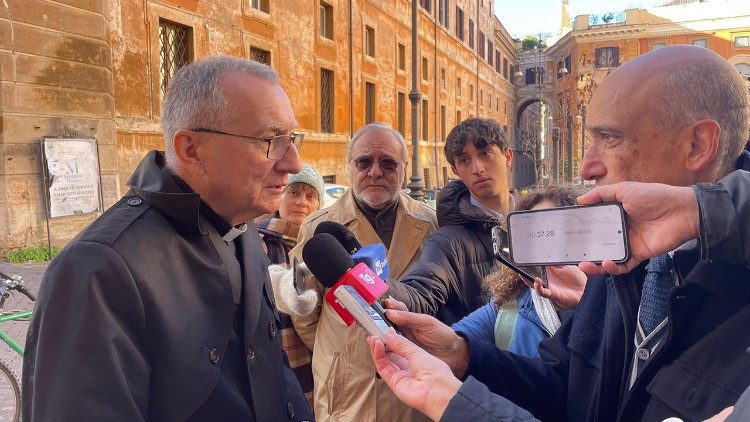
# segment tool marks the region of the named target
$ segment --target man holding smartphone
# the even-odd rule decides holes
[[[640,56],[615,69],[603,82],[589,103],[590,143],[581,166],[581,177],[596,181],[600,193],[608,190],[606,185],[627,181],[650,182],[692,187],[698,200],[684,202],[685,189],[657,187],[658,195],[641,196],[633,186],[617,185],[617,194],[603,195],[598,199],[621,199],[629,216],[631,259],[623,264],[604,262],[601,268],[582,263],[581,268],[597,274],[603,269],[617,276],[591,278],[574,317],[540,347],[542,360],[524,359],[486,344],[458,337],[434,322],[397,312],[389,316],[405,332],[446,362],[456,377],[470,376],[464,384],[398,339],[388,345],[411,359],[386,358],[378,342],[370,340],[377,367],[392,388],[409,390],[411,395],[398,394],[429,415],[450,420],[478,415],[476,420],[512,416],[522,420],[532,417],[517,405],[543,420],[663,420],[670,417],[702,421],[734,403],[750,382],[750,357],[747,353],[747,328],[750,324],[750,263],[747,252],[748,173],[734,168],[750,170],[750,156],[742,150],[750,132],[750,101],[745,84],[732,66],[710,50],[691,46],[672,46]],[[628,203],[650,200],[654,207],[643,206],[629,208]],[[598,202],[593,193],[582,198],[587,203]],[[430,386],[419,390],[420,381]],[[408,365],[410,374],[399,371]]]

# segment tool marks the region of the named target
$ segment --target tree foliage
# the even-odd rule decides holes
[[[529,35],[525,36],[522,40],[522,47],[524,50],[528,50],[536,48],[542,49],[547,47],[546,40],[551,37],[551,33],[541,33],[534,35]]]

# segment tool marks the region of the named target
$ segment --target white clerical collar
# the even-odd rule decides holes
[[[243,223],[243,224],[236,226],[232,226],[232,228],[221,238],[225,241],[228,242],[233,240],[243,233],[247,230],[247,223]]]

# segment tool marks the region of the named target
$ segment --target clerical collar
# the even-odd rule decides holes
[[[211,208],[208,204],[201,200],[199,204],[199,212],[217,231],[221,236],[223,240],[227,242],[232,241],[247,230],[247,223],[243,223],[234,227],[228,223]],[[173,178],[177,185],[186,193],[195,193],[195,191],[181,178],[168,168],[165,168]]]

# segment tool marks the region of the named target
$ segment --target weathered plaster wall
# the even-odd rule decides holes
[[[158,27],[161,19],[188,26],[192,32],[190,47],[193,60],[216,53],[250,57],[253,46],[271,52],[271,65],[280,73],[283,87],[289,94],[301,129],[307,134],[301,156],[325,175],[335,177],[338,183],[348,183],[343,150],[351,132],[365,125],[365,83],[376,84],[375,120],[398,126],[397,100],[399,91],[407,96],[411,88],[411,1],[401,0],[325,0],[334,10],[334,39],[320,37],[320,1],[271,0],[268,14],[251,8],[247,0],[6,0],[0,4],[0,156],[0,247],[14,247],[46,242],[45,212],[39,142],[45,136],[95,137],[99,143],[106,207],[127,191],[126,181],[147,150],[165,148],[159,119],[161,99]],[[515,55],[510,38],[492,13],[492,1],[450,0],[450,25],[439,24],[436,1],[429,12],[419,8],[419,75],[424,56],[429,66],[427,79],[419,78],[420,90],[428,105],[428,135],[425,141],[419,128],[420,171],[429,170],[430,187],[441,186],[450,170],[443,157],[443,138],[461,117],[490,116],[512,128],[514,86],[469,45],[469,18],[513,65]],[[321,133],[320,68],[334,71],[333,133]],[[96,216],[56,219],[51,222],[52,240],[55,245],[67,241]],[[375,54],[372,58],[363,53],[366,24],[375,29]],[[464,41],[456,38],[456,5],[464,9]],[[406,98],[404,133],[408,143],[411,137],[411,106]],[[398,43],[406,46],[406,70],[398,70]],[[445,108],[445,131],[442,126],[441,107]]]
[[[115,138],[113,83],[106,2],[102,0],[5,0],[0,7],[0,147],[0,249],[47,243],[47,233],[40,142],[45,137],[80,137],[97,139],[101,163],[104,206],[109,206],[120,196]],[[50,239],[53,244],[62,244],[69,240],[97,215],[55,218],[49,222]]]

